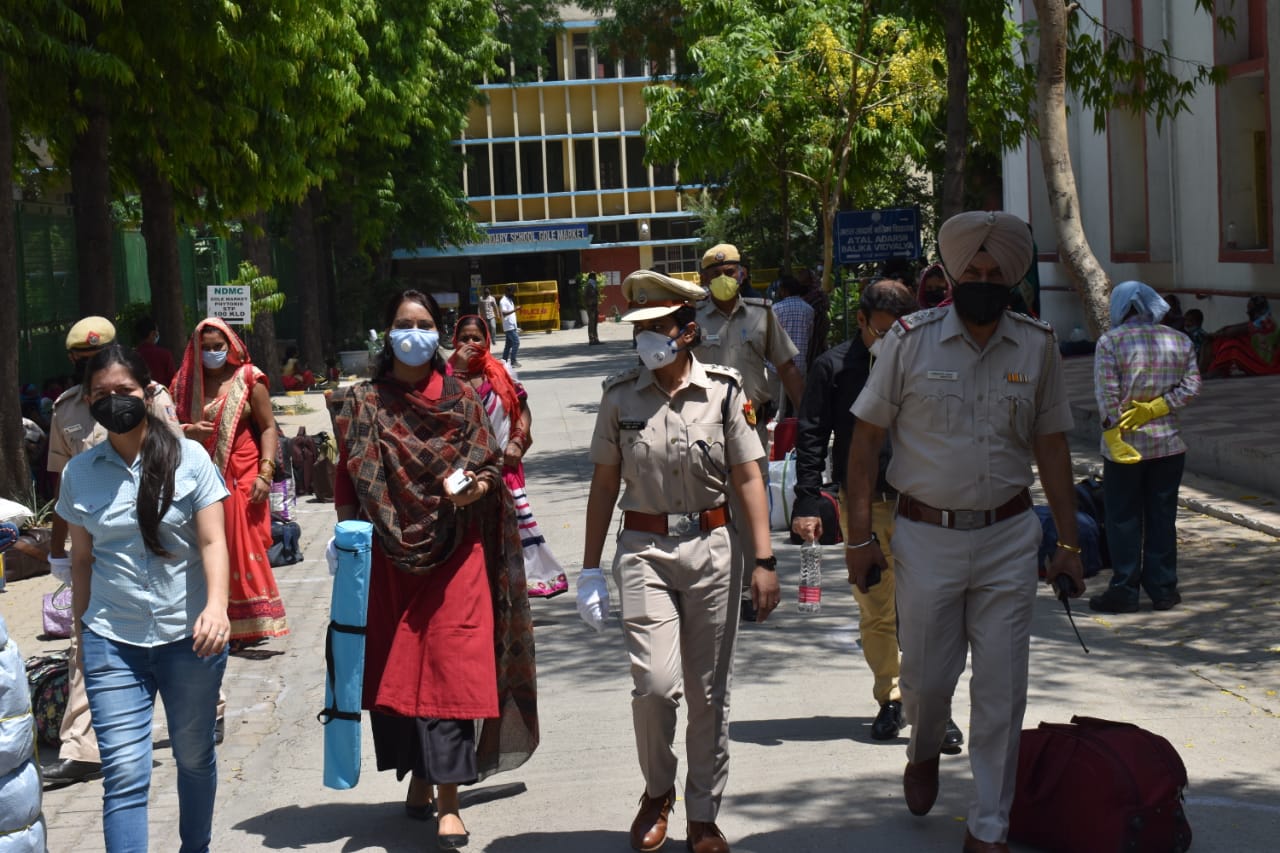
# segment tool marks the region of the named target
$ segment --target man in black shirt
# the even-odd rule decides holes
[[[864,289],[857,316],[859,335],[822,354],[810,368],[799,413],[797,444],[797,478],[792,530],[805,541],[816,540],[823,535],[819,509],[829,439],[834,432],[833,480],[841,485],[841,524],[845,518],[843,502],[849,444],[856,420],[850,409],[867,380],[879,342],[898,318],[916,309],[916,298],[909,288],[894,279],[880,279]],[[888,564],[879,583],[863,594],[856,587],[852,589],[860,610],[860,636],[864,657],[874,676],[873,695],[881,707],[871,728],[874,740],[893,740],[904,726],[898,680],[899,666],[892,555],[887,549],[892,534],[895,494],[885,478],[891,451],[887,442],[880,455],[880,471],[873,500],[873,522]],[[943,752],[958,753],[964,737],[955,724],[949,721]]]

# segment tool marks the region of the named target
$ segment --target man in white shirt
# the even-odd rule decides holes
[[[508,285],[499,303],[499,311],[501,315],[502,327],[505,337],[505,343],[502,360],[507,362],[511,367],[518,367],[517,354],[520,343],[517,315],[518,309],[515,302],[516,286]]]

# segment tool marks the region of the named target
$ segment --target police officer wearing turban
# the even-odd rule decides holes
[[[1032,241],[1026,222],[1002,212],[969,212],[950,218],[939,231],[940,254],[953,287],[953,304],[903,317],[885,337],[877,364],[852,409],[858,420],[850,447],[846,559],[850,581],[865,591],[869,570],[885,561],[871,528],[871,502],[882,444],[887,432],[895,450],[886,476],[899,494],[893,540],[899,634],[902,650],[900,684],[906,721],[912,726],[902,787],[908,807],[914,815],[928,814],[938,794],[938,761],[955,687],[971,652],[970,762],[977,794],[968,814],[964,851],[1004,851],[1016,775],[1020,731],[1026,700],[1030,633],[1041,530],[1029,497],[1033,458],[1061,537],[1046,580],[1067,577],[1073,598],[1085,591],[1075,521],[1070,453],[1065,433],[1072,424],[1055,338],[1047,324],[1007,310],[1011,291],[1033,262]]]
[[[578,610],[588,624],[600,631],[610,606],[600,561],[616,503],[624,510],[612,571],[621,599],[621,619],[633,675],[632,710],[639,760],[646,786],[629,837],[634,850],[652,851],[663,845],[676,793],[677,758],[674,751],[678,700],[683,693],[688,704],[687,765],[684,798],[688,821],[687,847],[695,853],[727,853],[730,847],[715,823],[728,775],[728,702],[743,576],[738,569],[739,536],[730,522],[728,494],[735,493],[757,556],[750,582],[751,596],[762,620],[775,609],[780,597],[767,520],[767,501],[758,462],[763,456],[762,445],[744,413],[746,399],[736,370],[700,362],[693,354],[700,333],[693,304],[704,295],[699,287],[655,272],[640,271],[628,276],[621,287],[631,309],[623,318],[634,324],[641,365],[606,380],[590,450],[594,470],[587,507],[583,570],[578,580]]]

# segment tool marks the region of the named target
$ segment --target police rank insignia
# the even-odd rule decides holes
[[[751,426],[756,426],[757,422],[757,415],[752,403],[750,400],[746,400],[743,405],[743,412],[746,422]]]

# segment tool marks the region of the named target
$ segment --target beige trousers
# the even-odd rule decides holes
[[[683,693],[687,703],[685,808],[688,820],[715,821],[728,775],[728,714],[734,650],[739,617],[740,574],[736,569],[736,549],[731,525],[683,539],[624,530],[620,533],[613,569],[620,596],[622,623],[633,677],[632,712],[639,761],[648,795],[657,797],[674,787],[678,762],[673,748],[679,700]]]
[[[896,500],[873,501],[871,507],[871,526],[879,540],[887,565],[879,583],[872,587],[864,594],[854,586],[850,586],[859,609],[859,634],[864,658],[873,675],[873,697],[878,704],[902,700],[899,685],[899,647],[896,612],[894,559],[891,543],[895,527]],[[847,533],[846,526],[845,497],[842,489],[840,499],[840,521],[842,534]],[[840,559],[834,571],[839,571],[844,559]]]
[[[918,763],[939,755],[956,683],[965,667],[967,651],[972,654],[971,705],[968,746],[977,799],[970,807],[967,824],[975,838],[986,841],[1005,841],[1015,786],[1020,733],[1026,702],[1030,631],[1037,583],[1036,556],[1042,533],[1036,514],[1030,511],[981,530],[957,531],[898,517],[893,543],[896,561],[899,636],[902,645],[901,684],[905,719],[912,727],[907,760]]]

